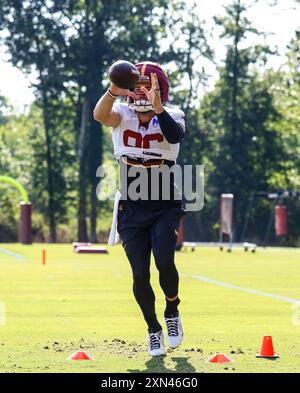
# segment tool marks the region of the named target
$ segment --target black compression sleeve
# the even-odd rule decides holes
[[[166,110],[165,109],[162,113],[158,114],[157,115],[157,116],[162,132],[166,139],[170,144],[174,144],[178,143],[183,139],[184,135],[184,131],[183,127],[174,120]]]

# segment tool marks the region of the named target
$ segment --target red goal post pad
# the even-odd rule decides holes
[[[232,235],[233,213],[233,205],[234,195],[232,194],[221,194],[221,200],[220,215],[221,217],[220,234],[226,234],[230,236]]]
[[[287,236],[288,232],[287,213],[287,207],[284,205],[279,205],[275,207],[275,228],[276,236]]]

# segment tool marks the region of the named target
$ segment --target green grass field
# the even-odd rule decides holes
[[[197,372],[300,372],[300,307],[293,305],[291,299],[300,300],[300,250],[280,249],[259,249],[255,255],[237,249],[231,254],[214,249],[200,248],[194,252],[186,251],[177,253],[177,266],[181,274],[180,291],[182,302],[180,307],[185,335],[182,347],[173,351],[169,350],[166,357],[150,359],[147,352],[145,323],[133,298],[130,268],[120,245],[109,249],[109,255],[77,255],[73,253],[71,245],[38,245],[32,246],[0,245],[0,306],[5,304],[6,320],[0,324],[0,372]],[[281,357],[277,360],[256,359],[255,355],[260,349],[263,334],[272,334],[276,351]],[[157,313],[162,322],[164,303],[163,293],[159,287],[157,270],[152,266],[152,280],[157,300]],[[262,294],[245,292],[240,289],[221,286],[215,283],[201,281],[194,276],[203,276],[212,280],[267,293],[282,296],[278,298],[267,297]],[[207,364],[206,360],[215,352],[224,352],[233,358],[234,362],[227,365]],[[94,357],[95,361],[73,362],[65,359],[77,350],[85,350]],[[48,258],[46,266],[41,265],[41,250],[46,247]],[[23,256],[24,260],[2,253],[4,249]]]

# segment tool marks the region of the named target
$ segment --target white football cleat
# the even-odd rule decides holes
[[[148,351],[150,355],[154,357],[156,356],[165,355],[164,340],[163,333],[164,332],[160,331],[156,333],[149,333],[148,340]]]
[[[180,315],[176,316],[178,317],[170,318],[165,318],[166,326],[167,324],[168,338],[168,343],[169,347],[173,349],[179,346],[181,343],[183,339],[183,332]]]

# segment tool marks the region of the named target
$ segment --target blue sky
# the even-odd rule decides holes
[[[261,0],[248,11],[248,16],[255,27],[262,31],[272,33],[265,41],[272,46],[277,46],[282,54],[284,54],[286,46],[294,35],[297,28],[300,29],[300,7],[299,0],[279,0],[279,4],[275,7],[270,7],[270,3],[275,0]],[[8,57],[5,53],[5,48],[0,46],[0,94],[7,96],[17,110],[22,111],[27,107],[34,98],[33,92],[30,86],[30,81],[34,81],[34,75],[28,78],[23,75],[21,71],[11,66],[8,61]],[[211,18],[215,15],[222,15],[223,11],[223,6],[231,2],[231,0],[198,0],[199,17],[207,23],[208,30],[212,29],[213,23]],[[213,31],[213,36],[210,42],[216,53],[217,60],[220,62],[224,56],[225,50],[224,42],[221,42],[218,37],[218,31]],[[278,68],[285,61],[283,56],[273,57],[268,66],[274,68]],[[210,86],[212,86],[217,74],[215,68],[209,64],[205,64],[207,72],[211,75]],[[250,43],[253,38],[249,38],[249,45]]]

